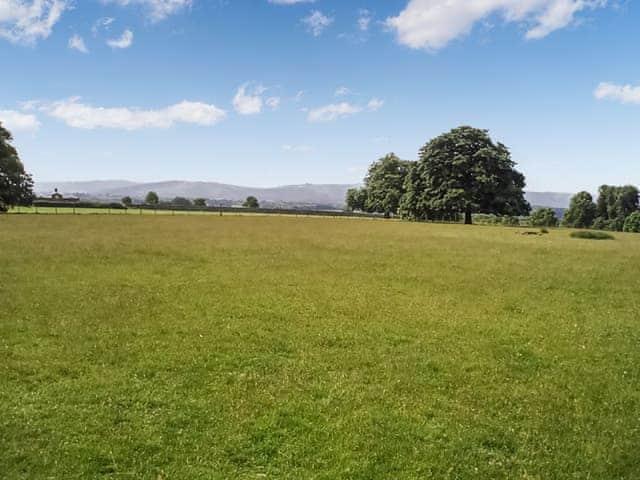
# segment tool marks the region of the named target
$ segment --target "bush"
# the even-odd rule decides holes
[[[624,223],[624,232],[636,233],[640,233],[640,212],[635,212],[628,216]]]
[[[569,235],[573,238],[583,239],[598,240],[613,240],[616,238],[611,235],[607,233],[603,232],[585,231],[579,231],[577,232],[573,232]]]
[[[558,226],[559,221],[554,210],[551,208],[539,208],[530,216],[531,225],[535,227],[554,227]]]

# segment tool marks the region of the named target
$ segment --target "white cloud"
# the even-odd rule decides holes
[[[282,150],[286,152],[295,153],[308,153],[312,151],[314,149],[310,146],[306,145],[290,145],[286,144],[282,146]]]
[[[213,105],[199,102],[184,101],[159,110],[145,110],[123,107],[115,108],[95,107],[80,102],[79,97],[47,104],[40,105],[40,110],[57,119],[64,121],[68,126],[84,129],[106,128],[111,129],[136,130],[146,128],[168,128],[177,123],[192,124],[202,126],[211,126],[219,122],[226,116],[226,112]]]
[[[249,92],[250,83],[248,82],[240,86],[236,94],[233,99],[233,105],[237,113],[244,115],[253,115],[261,113],[264,103],[262,96],[266,89],[261,85],[257,85],[253,90]]]
[[[640,86],[624,85],[620,85],[604,82],[599,84],[594,93],[595,98],[602,100],[610,100],[619,102],[625,104],[640,104]]]
[[[35,115],[31,114],[26,114],[21,112],[10,110],[0,110],[0,122],[10,131],[33,131],[38,130],[41,124]]]
[[[352,91],[348,88],[343,86],[336,89],[335,96],[338,97],[348,96],[348,95],[352,94]]]
[[[315,10],[317,11],[312,11],[310,15],[302,20],[303,23],[307,25],[307,27],[313,36],[317,37],[321,35],[325,29],[329,27],[333,23],[334,19],[331,17],[325,16],[322,12]]]
[[[54,26],[59,20],[63,13],[69,6],[67,0],[0,0],[0,36],[14,43],[27,44],[34,44],[37,40],[47,38],[51,33]]]
[[[69,48],[74,49],[82,53],[88,53],[88,50],[83,39],[83,38],[76,34],[74,34],[69,40],[68,44]]]
[[[304,97],[305,93],[303,90],[297,92],[294,98],[295,103],[298,103],[303,100],[301,99]]]
[[[373,98],[367,103],[366,107],[345,102],[326,105],[309,111],[307,117],[308,121],[316,123],[321,122],[329,122],[357,114],[364,111],[375,112],[384,106],[384,101],[377,98]]]
[[[368,103],[367,106],[368,110],[373,112],[377,111],[384,106],[384,101],[380,99],[376,98],[372,98]]]
[[[129,48],[133,42],[133,32],[130,30],[125,30],[122,35],[118,38],[109,40],[105,43],[112,48],[123,49]]]
[[[267,106],[273,110],[277,110],[279,107],[281,103],[281,98],[279,97],[270,97],[265,102]]]
[[[106,3],[115,3],[122,6],[135,5],[140,5],[148,11],[149,19],[154,22],[160,21],[173,14],[192,4],[192,0],[102,0]]]
[[[308,114],[308,121],[316,123],[319,122],[328,122],[360,113],[363,109],[361,107],[345,102],[337,104],[331,104],[312,110]]]
[[[527,39],[540,39],[555,31],[573,24],[577,13],[584,10],[600,8],[606,6],[608,0],[409,0],[408,4],[398,16],[387,19],[386,24],[396,32],[399,43],[415,49],[434,51],[441,49],[455,39],[470,33],[475,23],[486,19],[492,15],[500,15],[505,21],[528,24],[529,28],[525,35]]]
[[[110,25],[115,22],[115,18],[111,17],[102,17],[95,21],[92,27],[92,32],[94,36],[98,34],[98,32],[102,29],[109,30]]]
[[[372,20],[371,12],[366,9],[362,9],[359,11],[358,26],[361,32],[365,32],[369,30],[370,24]]]

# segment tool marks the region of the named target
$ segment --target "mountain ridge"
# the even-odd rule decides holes
[[[141,201],[149,191],[154,191],[164,200],[170,200],[176,197],[199,198],[237,202],[243,201],[248,196],[255,196],[261,201],[276,204],[296,204],[332,206],[338,208],[343,206],[346,193],[349,188],[357,187],[357,184],[308,184],[285,185],[273,187],[248,187],[217,182],[172,180],[156,182],[136,182],[125,180],[91,180],[93,181],[36,182],[35,189],[36,193],[42,196],[49,196],[56,188],[64,195],[73,195],[84,199],[107,200],[119,200],[126,195]],[[557,192],[525,192],[526,198],[533,206],[567,209],[572,194]]]

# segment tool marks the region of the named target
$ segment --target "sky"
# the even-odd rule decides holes
[[[640,184],[640,64],[637,51],[640,44],[640,1],[627,0],[0,0],[0,120],[13,134],[21,159],[37,181],[124,179],[137,181],[194,180],[258,186],[310,183],[360,183],[369,164],[390,151],[413,161],[426,141],[459,125],[488,129],[493,138],[507,145],[532,191],[596,191],[599,184]]]

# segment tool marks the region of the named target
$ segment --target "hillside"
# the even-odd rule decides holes
[[[241,201],[252,194],[264,202],[298,204],[324,205],[342,207],[347,190],[355,185],[339,184],[312,184],[290,185],[267,188],[239,186],[214,182],[174,181],[139,183],[122,180],[109,180],[105,181],[69,182],[40,182],[36,184],[36,193],[47,196],[57,187],[63,194],[72,194],[84,198],[107,200],[119,199],[125,195],[141,201],[149,191],[155,191],[163,199],[171,199],[178,196],[193,198],[201,197],[211,200]],[[526,196],[531,205],[558,208],[567,208],[571,194],[551,192],[527,192]]]

